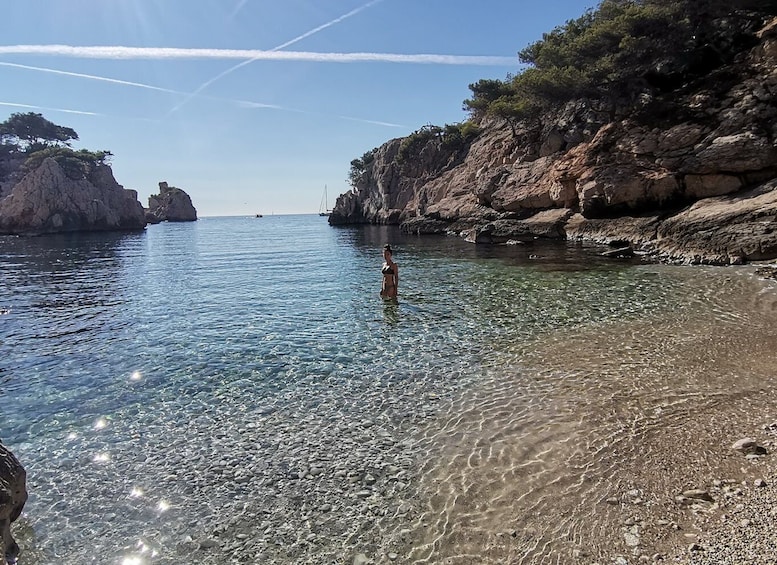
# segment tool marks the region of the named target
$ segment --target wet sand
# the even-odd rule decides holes
[[[388,555],[403,563],[485,564],[678,562],[687,563],[775,563],[769,533],[777,518],[776,434],[768,425],[777,418],[777,293],[773,285],[741,270],[725,276],[698,298],[700,309],[693,304],[668,317],[580,329],[573,334],[553,334],[510,354],[515,364],[504,372],[504,357],[483,364],[487,385],[456,402],[421,438],[428,456],[415,496],[420,505],[411,525],[387,534],[376,562],[389,562]],[[753,437],[768,454],[750,459],[730,446],[743,437]]]

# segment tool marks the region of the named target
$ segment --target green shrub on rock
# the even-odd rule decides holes
[[[75,180],[86,178],[97,165],[105,164],[112,155],[111,151],[91,151],[83,149],[76,151],[66,147],[48,147],[29,154],[21,169],[25,174],[38,168],[44,160],[50,157],[56,161],[68,177]]]

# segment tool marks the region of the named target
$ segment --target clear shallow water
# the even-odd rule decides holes
[[[654,428],[683,429],[689,397],[712,391],[697,406],[713,408],[760,387],[771,366],[757,361],[727,365],[725,360],[769,345],[775,329],[773,290],[741,269],[698,269],[617,263],[600,259],[598,250],[567,244],[491,247],[473,246],[455,238],[406,236],[386,227],[332,229],[318,216],[273,216],[262,218],[207,218],[191,224],[160,224],[140,234],[104,234],[0,239],[0,344],[0,436],[27,468],[30,499],[18,531],[26,563],[186,563],[198,558],[211,563],[350,563],[361,552],[379,562],[395,552],[398,562],[553,562],[589,534],[570,534],[570,542],[555,550],[541,540],[582,529],[594,498],[615,486],[606,447]],[[400,266],[400,301],[396,305],[379,300],[381,245],[391,240]],[[541,516],[560,511],[570,518],[551,528],[518,516],[527,511]],[[637,456],[629,444],[618,463],[637,475]],[[541,488],[549,483],[577,494],[560,499]],[[510,543],[493,535],[518,528]],[[583,477],[592,477],[596,488],[579,488]]]

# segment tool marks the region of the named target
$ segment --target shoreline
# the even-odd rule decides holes
[[[777,510],[768,518],[755,518],[777,506],[773,483],[777,478],[777,462],[773,460],[777,437],[767,426],[770,414],[777,414],[777,383],[768,382],[776,369],[762,338],[774,343],[771,320],[763,313],[754,335],[717,335],[737,312],[723,313],[720,323],[696,332],[693,313],[676,322],[648,320],[614,350],[610,333],[595,328],[539,344],[523,365],[521,375],[538,375],[530,381],[492,383],[491,392],[473,392],[474,399],[459,399],[437,425],[429,451],[440,456],[422,470],[422,486],[417,493],[426,506],[416,518],[413,540],[401,550],[391,544],[385,554],[408,555],[406,563],[487,564],[506,563],[529,564],[558,559],[564,563],[603,565],[645,562],[774,564],[773,552],[766,549],[771,538],[762,534],[777,523]],[[575,375],[565,382],[567,371],[574,371],[582,358],[596,383],[594,391],[580,391]],[[736,441],[750,436],[766,449],[766,454],[751,458],[730,448]],[[753,275],[740,270],[726,290],[756,289],[747,282]],[[767,310],[776,308],[775,289],[769,287],[767,305],[754,295],[748,298]],[[737,545],[743,519],[755,540],[747,546]],[[689,357],[688,366],[677,367],[676,360]],[[534,400],[524,399],[529,388]],[[373,563],[387,563],[377,555]]]
[[[777,542],[774,537],[777,526],[777,422],[777,413],[771,411],[771,417],[765,413],[762,425],[752,427],[754,417],[747,418],[750,429],[745,424],[740,430],[743,435],[727,445],[716,446],[720,457],[732,460],[738,469],[733,473],[726,473],[721,465],[717,476],[708,476],[707,486],[711,501],[695,500],[683,501],[688,507],[688,518],[695,532],[687,532],[675,542],[664,547],[664,554],[656,553],[650,558],[692,565],[713,565],[723,563],[757,565],[773,565],[777,559]],[[770,262],[756,262],[752,276],[767,280],[777,280],[777,264]],[[741,445],[749,438],[759,447],[742,449]],[[772,372],[772,377],[777,376],[777,365]]]

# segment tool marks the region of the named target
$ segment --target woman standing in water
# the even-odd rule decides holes
[[[392,260],[392,250],[389,244],[383,246],[383,252],[384,262],[381,271],[383,279],[380,295],[384,298],[397,298],[398,282],[398,265]]]

